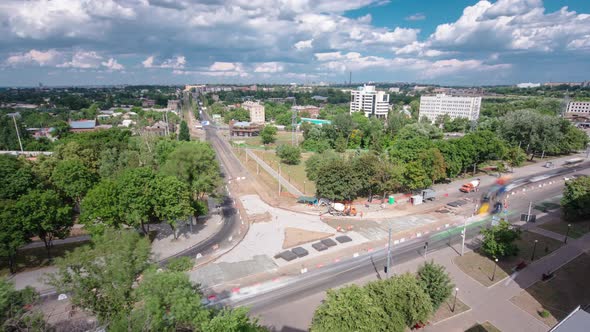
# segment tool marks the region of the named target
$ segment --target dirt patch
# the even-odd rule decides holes
[[[253,223],[262,222],[270,222],[272,219],[272,215],[269,213],[271,212],[266,212],[261,214],[257,214],[249,215],[248,217],[249,221]]]
[[[528,265],[534,257],[535,261],[553,252],[561,247],[563,243],[554,239],[546,237],[536,233],[526,231],[521,233],[521,238],[515,241],[519,249],[517,256],[501,258],[499,261],[494,275],[494,269],[495,263],[489,258],[476,251],[467,253],[463,256],[459,256],[454,259],[454,263],[464,272],[485,286],[488,287],[503,279],[514,272],[517,265],[523,263]],[[535,239],[537,243],[535,246]]]
[[[285,249],[293,247],[310,242],[330,237],[335,234],[330,233],[318,232],[295,228],[289,227],[285,229],[285,239],[283,243],[283,248]]]
[[[435,324],[439,322],[455,316],[467,311],[470,310],[470,307],[464,303],[458,298],[457,298],[455,303],[455,297],[453,295],[443,303],[436,312],[435,312],[430,320],[430,323]]]
[[[487,321],[481,324],[477,324],[465,331],[466,332],[500,332],[500,330],[494,326],[494,325]]]

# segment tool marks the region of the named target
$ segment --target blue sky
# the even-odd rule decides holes
[[[130,84],[341,82],[348,79],[348,73],[352,70],[354,82],[380,81],[472,85],[512,84],[521,82],[572,81],[590,80],[590,1],[574,0],[389,0],[183,0],[1,0],[0,5],[0,86],[53,85]]]

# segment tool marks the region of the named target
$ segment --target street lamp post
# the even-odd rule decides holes
[[[303,190],[304,196],[306,193],[305,186],[306,182],[304,179],[303,184]]]
[[[572,225],[570,224],[568,224],[568,226],[565,237],[564,242],[565,243],[567,244],[567,242],[570,230]]]
[[[392,229],[391,225],[389,226],[388,239],[387,260],[386,273],[386,278],[388,279],[390,274],[391,264],[391,239]]]
[[[534,245],[532,254],[531,261],[534,261],[535,257],[536,248],[537,246],[538,240],[534,240]]]
[[[457,296],[459,288],[455,288],[455,293],[452,309],[451,311],[454,312],[456,307]]]
[[[497,258],[493,261],[495,261],[493,272],[492,279],[491,281],[494,281],[496,272],[496,269],[498,264],[498,260]]]
[[[464,225],[463,229],[461,233],[462,239],[461,256],[465,255],[464,254],[464,249],[465,245],[466,233],[467,219],[466,217],[464,221]]]

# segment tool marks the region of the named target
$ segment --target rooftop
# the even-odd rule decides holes
[[[96,120],[80,120],[76,121],[70,121],[69,124],[70,128],[75,129],[92,129],[96,127]]]

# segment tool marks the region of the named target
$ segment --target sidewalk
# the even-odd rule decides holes
[[[532,263],[526,268],[520,272],[516,272],[505,279],[488,288],[478,283],[463,272],[453,263],[453,259],[456,255],[450,255],[441,253],[441,257],[434,258],[436,262],[445,266],[459,290],[459,297],[465,303],[471,307],[471,311],[465,314],[429,327],[424,331],[455,331],[459,329],[465,330],[475,324],[489,321],[502,331],[546,331],[550,328],[512,303],[510,299],[540,280],[542,274],[548,271],[554,271],[566,264],[584,252],[590,250],[590,234],[578,239],[570,239],[567,244],[546,257]],[[527,227],[531,231],[541,230],[535,226]],[[563,236],[554,233],[554,238]],[[544,236],[549,231],[543,231]]]

